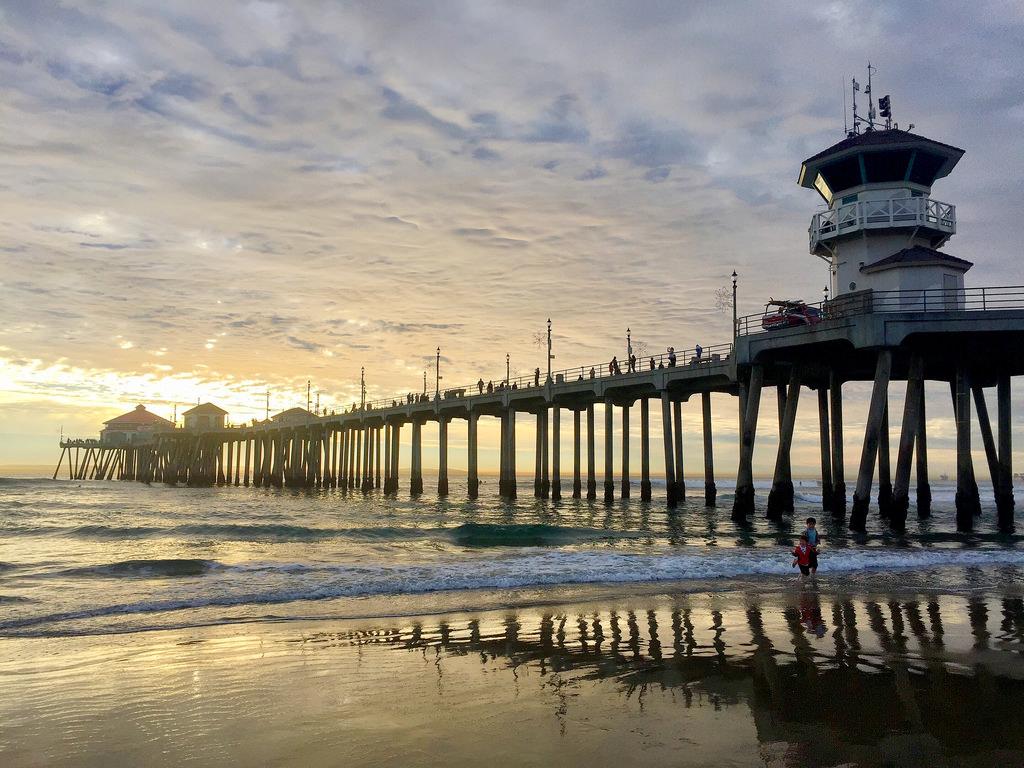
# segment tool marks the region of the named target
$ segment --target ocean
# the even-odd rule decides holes
[[[759,482],[759,514],[747,529],[730,522],[731,495],[721,480],[718,508],[704,508],[701,482],[674,512],[655,502],[537,501],[524,481],[517,502],[498,500],[494,480],[485,480],[480,499],[470,502],[457,480],[448,499],[327,490],[296,491],[230,487],[197,489],[8,476],[0,480],[0,763],[6,765],[302,765],[469,764],[485,759],[509,765],[645,763],[651,765],[1024,765],[1024,557],[1020,536],[996,533],[990,489],[982,489],[984,512],[971,535],[955,532],[952,485],[934,484],[932,517],[909,520],[906,535],[891,534],[872,510],[866,535],[853,534],[821,512],[817,483],[797,484],[797,514],[778,526],[762,517],[768,482]],[[818,578],[804,581],[791,567],[789,552],[808,515],[817,516],[823,541]],[[956,729],[971,724],[991,736],[978,739]],[[943,691],[977,697],[969,707]]]
[[[972,535],[955,532],[952,484],[933,485],[933,516],[920,522],[911,515],[906,535],[894,535],[872,514],[867,535],[853,535],[821,512],[817,483],[803,482],[797,486],[797,513],[780,527],[758,516],[750,528],[739,528],[728,519],[732,495],[722,492],[716,509],[703,506],[702,486],[689,489],[687,500],[671,513],[659,502],[535,501],[531,484],[521,483],[516,502],[503,501],[485,484],[479,500],[469,501],[456,481],[446,501],[427,494],[418,499],[332,490],[300,492],[231,487],[192,489],[130,483],[3,478],[0,487],[0,635],[52,635],[183,627],[272,616],[289,618],[369,616],[392,611],[428,610],[440,603],[473,610],[479,591],[509,593],[540,588],[595,584],[695,583],[756,579],[764,586],[789,584],[794,574],[788,554],[808,515],[816,515],[824,541],[820,576],[934,569],[945,566],[1024,565],[1021,536],[997,534],[989,506]],[[769,483],[760,482],[762,503]]]

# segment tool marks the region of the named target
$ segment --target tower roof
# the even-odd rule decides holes
[[[860,268],[861,272],[866,274],[894,268],[903,267],[942,265],[965,272],[973,266],[972,262],[923,246],[914,246],[904,249],[870,264],[865,265]]]
[[[948,175],[964,153],[963,149],[902,130],[894,128],[868,131],[848,137],[805,160],[802,164],[798,182],[803,187],[817,189],[828,201],[834,192],[864,184],[900,181],[916,183],[929,188],[937,179]]]

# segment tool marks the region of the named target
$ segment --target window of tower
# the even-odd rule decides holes
[[[820,193],[827,203],[831,205],[832,199],[833,197],[832,192],[823,176],[820,172],[815,179],[814,185],[817,190]]]
[[[911,150],[895,150],[880,152],[870,152],[863,154],[867,183],[874,183],[904,181],[911,155]]]
[[[935,154],[918,151],[911,169],[908,180],[915,183],[930,187],[933,183],[938,172],[944,162],[944,158]]]
[[[854,155],[830,164],[822,168],[821,173],[827,181],[828,187],[832,190],[838,191],[851,188],[862,184],[859,161],[858,157]]]

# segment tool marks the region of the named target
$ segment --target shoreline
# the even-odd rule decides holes
[[[54,629],[31,629],[42,621],[0,630],[0,639],[95,637],[231,626],[294,624],[305,622],[361,622],[409,620],[454,613],[459,614],[506,610],[529,610],[581,602],[610,601],[617,602],[668,595],[704,596],[708,598],[728,598],[740,595],[783,598],[809,590],[832,596],[875,594],[897,599],[913,595],[969,596],[994,592],[1024,596],[1024,567],[1003,563],[988,565],[949,565],[918,569],[829,573],[821,570],[817,576],[802,578],[797,572],[771,580],[749,576],[614,582],[568,583],[507,588],[492,587],[428,592],[285,600],[279,602],[194,605],[163,611],[87,615],[53,619]],[[186,615],[194,616],[191,621],[179,620]]]
[[[384,765],[400,758],[406,765],[471,764],[490,756],[508,765],[568,764],[626,764],[715,766],[999,766],[1024,762],[1024,733],[1004,726],[1024,704],[1024,602],[1019,579],[1001,588],[1002,573],[966,574],[969,590],[953,592],[945,585],[805,583],[794,589],[632,593],[589,591],[547,596],[548,602],[439,610],[417,616],[278,619],[117,635],[2,638],[0,714],[6,725],[0,744],[5,765],[147,764]]]

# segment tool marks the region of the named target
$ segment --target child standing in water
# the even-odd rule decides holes
[[[810,564],[813,550],[808,541],[807,534],[801,534],[798,545],[794,548],[792,553],[794,558],[792,563],[792,567],[798,566],[803,576],[809,575],[811,571]]]
[[[815,574],[818,566],[818,551],[820,544],[820,536],[816,529],[816,520],[813,516],[806,519],[806,528],[804,533],[811,548],[810,567],[812,574]]]

